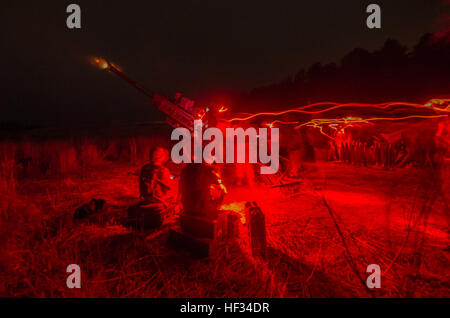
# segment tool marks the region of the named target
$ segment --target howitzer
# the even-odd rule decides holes
[[[203,108],[196,105],[195,101],[185,97],[181,93],[177,93],[173,101],[166,97],[160,94],[151,92],[145,88],[136,81],[124,74],[122,70],[112,63],[100,58],[95,58],[95,63],[102,69],[107,70],[124,80],[134,87],[143,94],[151,99],[151,103],[158,109],[167,115],[166,120],[173,128],[184,127],[192,131],[193,131],[193,126],[194,120],[202,120],[204,125],[208,127],[208,123],[212,118],[208,114],[211,110],[208,108]]]
[[[231,121],[223,116],[229,113],[227,108],[223,106],[219,108],[211,108],[198,106],[195,101],[185,97],[180,93],[175,94],[175,98],[172,100],[160,94],[149,91],[136,81],[129,77],[117,66],[110,62],[100,58],[95,58],[94,61],[97,66],[114,74],[127,82],[150,99],[152,104],[166,115],[166,120],[173,128],[183,127],[189,129],[192,133],[194,129],[194,120],[202,120],[203,127],[216,127],[222,130],[227,127],[231,127]],[[263,181],[273,187],[281,186],[287,182],[282,182],[286,174],[279,169],[278,172],[272,176],[266,175]],[[293,180],[288,180],[289,184],[294,184]],[[286,161],[289,160],[282,158]]]

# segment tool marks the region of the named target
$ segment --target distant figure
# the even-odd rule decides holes
[[[176,202],[176,182],[171,175],[170,171],[165,165],[169,158],[169,153],[165,148],[157,147],[150,152],[150,162],[142,167],[139,179],[140,202],[129,207],[128,212],[128,220],[130,224],[139,229],[148,229],[160,227],[171,214],[175,213],[174,206]]]
[[[329,145],[327,159],[329,161],[338,161],[337,150],[336,141],[332,139],[329,140]]]
[[[244,185],[250,188],[254,188],[255,186],[255,176],[254,165],[250,163],[238,163],[236,164],[235,165],[235,172],[236,184],[239,186],[244,186]]]

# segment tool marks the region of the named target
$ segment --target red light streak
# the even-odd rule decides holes
[[[368,119],[350,117],[338,119],[314,119],[310,121],[300,125],[296,126],[295,129],[298,129],[304,126],[319,128],[320,132],[325,136],[331,139],[335,138],[327,134],[323,130],[323,126],[326,125],[331,128],[336,130],[337,133],[338,131],[337,125],[341,124],[345,124],[345,126],[339,129],[339,131],[344,131],[348,127],[352,127],[352,124],[369,124],[373,121],[396,121],[412,119],[430,119],[448,117],[448,115],[436,115],[432,116],[414,115],[402,117],[396,118],[382,117],[366,118]]]
[[[350,108],[349,112],[355,109],[362,108],[381,110],[385,111],[392,115],[399,111],[405,112],[407,108],[413,108],[417,110],[431,110],[436,114],[425,115],[413,114],[413,110],[410,110],[411,115],[399,117],[370,117],[364,118],[362,117],[350,116],[339,118],[314,118],[302,124],[298,121],[287,121],[275,120],[265,125],[271,128],[276,124],[291,125],[295,125],[295,130],[305,126],[318,128],[322,134],[330,138],[335,139],[331,136],[323,131],[327,127],[335,130],[335,134],[344,131],[346,127],[351,127],[355,124],[374,124],[375,121],[398,121],[414,119],[431,119],[448,117],[448,114],[441,114],[450,112],[450,99],[433,99],[423,105],[421,104],[402,102],[394,102],[378,104],[350,103],[341,103],[325,102],[315,103],[304,106],[286,110],[279,112],[263,112],[249,115],[245,117],[230,118],[229,122],[240,121],[247,121],[262,116],[279,116],[291,113],[298,113],[312,115],[320,114],[334,110],[345,108]],[[315,108],[322,106],[328,106],[324,109],[314,110]],[[400,109],[395,107],[401,107]]]
[[[450,100],[442,99],[433,99],[424,105],[420,104],[404,102],[394,102],[378,104],[350,103],[343,103],[323,102],[315,103],[304,106],[286,110],[279,112],[263,112],[249,115],[249,116],[238,118],[240,117],[233,118],[229,120],[230,122],[239,121],[246,121],[257,117],[264,116],[278,116],[287,114],[292,113],[297,113],[308,114],[312,115],[327,112],[338,109],[347,107],[358,108],[373,108],[383,110],[387,110],[392,107],[399,106],[410,107],[420,109],[431,109],[435,111],[442,112],[450,112],[450,105],[448,105],[444,108],[438,107],[450,103]],[[329,107],[324,109],[309,111],[305,109],[328,105]]]
[[[290,125],[294,125],[300,123],[297,121],[290,121],[292,122],[284,121],[276,120],[270,123],[264,124],[270,128],[273,128],[275,124],[280,123],[278,124]]]
[[[222,113],[228,111],[228,108],[224,107],[226,106],[221,106],[219,110],[217,111],[220,113]]]

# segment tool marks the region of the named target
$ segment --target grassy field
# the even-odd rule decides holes
[[[444,196],[448,203],[448,183],[437,184],[428,171],[409,168],[387,170],[330,163],[305,163],[301,171],[303,182],[289,187],[272,188],[260,183],[254,189],[231,187],[224,203],[240,210],[246,201],[257,201],[265,214],[269,243],[268,258],[266,263],[253,259],[245,246],[246,233],[243,226],[240,244],[219,247],[217,255],[211,259],[195,260],[166,246],[167,230],[154,235],[134,233],[122,225],[127,207],[138,200],[137,174],[151,147],[161,141],[152,137],[125,137],[110,141],[85,139],[38,142],[4,142],[0,144],[1,167],[0,198],[1,220],[0,238],[2,245],[0,256],[0,296],[12,297],[321,297],[450,297],[449,267],[449,213]],[[104,198],[107,203],[106,209],[86,222],[73,222],[72,216],[75,209],[93,198]],[[379,264],[382,271],[382,289],[370,292],[364,287],[368,264]],[[66,266],[74,263],[80,265],[82,272],[82,289],[66,288]],[[27,164],[17,160],[31,157]]]

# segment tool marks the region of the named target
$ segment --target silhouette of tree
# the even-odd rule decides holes
[[[355,48],[343,57],[338,65],[334,63],[326,64],[318,62],[306,69],[301,69],[292,75],[277,83],[253,89],[247,96],[241,96],[240,100],[246,109],[271,109],[281,107],[290,107],[317,101],[334,101],[348,102],[355,101],[376,103],[396,100],[401,101],[422,102],[434,97],[450,95],[450,36],[446,36],[431,34],[424,34],[416,46],[410,50],[395,39],[388,39],[381,48],[372,52],[361,48]]]

